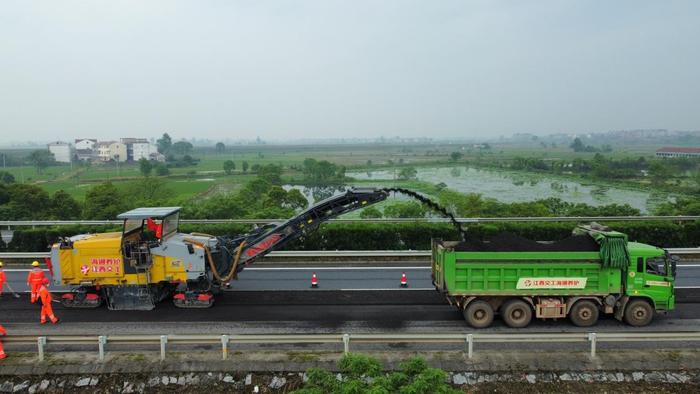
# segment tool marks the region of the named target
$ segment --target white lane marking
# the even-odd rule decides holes
[[[700,289],[700,286],[674,286],[674,288],[679,289]]]
[[[700,267],[700,264],[679,264],[678,263],[677,268],[685,267],[689,267],[693,268]]]
[[[30,269],[4,269],[4,272],[29,272],[32,270]],[[50,272],[49,271],[48,269],[42,269],[42,271],[46,272]]]

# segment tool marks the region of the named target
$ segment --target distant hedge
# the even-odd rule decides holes
[[[458,234],[451,225],[442,223],[411,223],[389,224],[365,223],[329,223],[304,237],[289,244],[285,250],[380,250],[429,249],[431,238],[439,238],[447,240],[457,240]],[[700,245],[700,222],[675,223],[671,222],[613,222],[605,224],[616,230],[628,234],[631,240],[663,247],[692,247]],[[0,251],[45,251],[61,236],[110,231],[119,231],[119,226],[72,226],[26,228],[16,229],[12,241],[7,245],[0,241]],[[466,226],[469,236],[481,240],[487,239],[502,231],[509,231],[534,240],[559,240],[569,236],[575,223],[542,223],[514,222],[508,223],[474,224]],[[231,235],[240,234],[250,229],[250,226],[237,224],[198,225],[186,224],[181,227],[182,232],[200,232],[215,235]]]

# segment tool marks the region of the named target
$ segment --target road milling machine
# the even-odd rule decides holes
[[[183,308],[210,308],[220,288],[236,278],[237,273],[257,259],[297,238],[314,230],[325,221],[386,199],[392,189],[354,188],[318,203],[285,222],[258,227],[248,233],[232,237],[215,236],[199,233],[178,233],[180,207],[139,208],[117,215],[124,221],[122,232],[116,232],[78,235],[61,239],[51,247],[51,258],[54,270],[53,282],[58,285],[72,286],[73,290],[62,297],[62,305],[72,308],[94,308],[106,303],[110,310],[151,310],[160,302],[171,296],[175,306]]]

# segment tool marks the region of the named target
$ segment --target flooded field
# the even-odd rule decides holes
[[[644,213],[648,213],[658,204],[673,198],[667,193],[629,189],[605,185],[581,183],[575,181],[530,174],[522,174],[465,167],[418,167],[417,172],[417,179],[435,184],[443,183],[449,188],[456,191],[467,193],[479,193],[486,197],[491,197],[503,202],[522,202],[552,197],[556,197],[572,203],[584,203],[595,206],[617,203],[622,204],[626,203],[640,210]],[[349,172],[348,176],[359,180],[388,181],[387,186],[391,185],[397,174],[390,170],[381,170],[369,172]]]

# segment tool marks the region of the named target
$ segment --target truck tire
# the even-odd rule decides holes
[[[599,310],[596,304],[589,300],[578,300],[572,307],[569,312],[569,318],[574,325],[580,327],[589,327],[594,325],[597,323],[599,316]]]
[[[494,317],[494,311],[491,305],[485,301],[477,300],[472,302],[471,302],[463,312],[464,317],[467,323],[474,328],[484,328],[488,327],[492,324]]]
[[[524,328],[530,324],[532,317],[532,308],[525,302],[518,299],[512,299],[514,300],[507,301],[501,308],[500,312],[503,320],[509,327],[516,328]]]
[[[624,320],[628,325],[639,327],[648,325],[653,320],[654,311],[653,307],[647,301],[640,299],[634,299],[627,303],[624,314]]]

